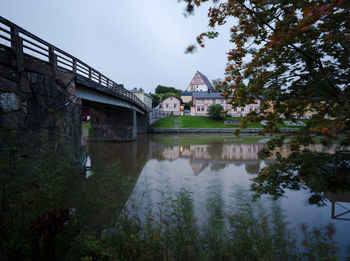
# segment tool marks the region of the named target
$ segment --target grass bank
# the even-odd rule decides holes
[[[221,120],[213,120],[212,118],[204,116],[173,116],[159,120],[152,125],[152,127],[157,128],[215,128],[238,128],[240,124],[234,125],[226,125],[225,122],[227,120],[241,122],[241,118],[225,118]],[[246,128],[263,128],[262,124],[258,123],[248,123]],[[290,127],[282,123],[277,123],[278,128],[298,128],[296,127]]]
[[[224,121],[226,120],[237,121],[242,121],[238,118],[228,118],[221,120],[214,120],[208,117],[202,116],[173,116],[159,120],[152,125],[152,127],[159,128],[175,128],[176,125],[179,125],[180,128],[236,128],[239,126],[237,125],[225,125]],[[248,125],[248,128],[262,128],[261,124],[257,123],[253,123]],[[179,123],[175,125],[176,121],[177,122]]]

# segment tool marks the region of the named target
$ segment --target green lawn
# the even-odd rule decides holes
[[[238,128],[240,125],[225,125],[224,122],[226,120],[237,121],[241,122],[241,118],[226,118],[222,120],[213,120],[212,118],[204,116],[173,116],[159,120],[152,125],[152,127],[159,128]],[[256,123],[248,123],[246,128],[262,128],[263,126],[258,122]],[[301,128],[296,126],[287,126],[283,123],[276,123],[277,127],[282,128]],[[301,120],[299,121],[307,122],[307,120]]]
[[[173,116],[159,120],[152,125],[152,127],[159,128],[175,128],[175,126],[179,126],[181,128],[236,128],[239,126],[237,125],[225,125],[223,120],[216,121],[208,117],[202,116]],[[260,123],[249,123],[247,127],[250,128],[260,128],[262,127]],[[241,119],[237,118],[226,118],[225,120],[241,121]]]
[[[161,119],[155,122],[152,126],[152,127],[159,128],[174,128],[175,124],[174,123],[175,118],[179,116],[169,116],[171,117]]]

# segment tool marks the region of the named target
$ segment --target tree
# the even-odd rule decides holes
[[[155,94],[151,94],[152,100],[152,108],[153,108],[159,105],[160,101],[160,97],[159,96]]]
[[[186,103],[184,103],[184,106],[185,110],[190,110],[193,105],[192,99],[191,101],[190,101]]]
[[[247,104],[262,96],[267,100],[259,114],[252,112],[241,122],[243,129],[247,122],[266,120],[270,123],[264,127],[264,132],[279,133],[276,123],[286,119],[295,120],[297,116],[301,117],[309,110],[318,111],[298,133],[289,136],[283,135],[271,140],[259,155],[264,158],[271,156],[276,147],[285,146],[288,142],[294,157],[290,157],[288,163],[277,154],[278,161],[272,168],[268,167],[263,170],[265,175],[261,175],[260,186],[272,173],[281,175],[286,174],[286,168],[281,168],[291,163],[296,173],[300,168],[300,164],[306,163],[300,160],[300,156],[306,152],[305,147],[314,142],[314,138],[318,136],[321,142],[326,145],[334,141],[338,134],[344,134],[342,145],[350,145],[350,21],[349,17],[350,9],[350,2],[343,0],[301,0],[297,1],[291,0],[282,1],[270,0],[226,0],[212,6],[208,13],[210,29],[197,37],[197,43],[203,48],[205,39],[210,39],[218,37],[217,27],[230,23],[232,49],[228,52],[226,72],[226,78],[222,85],[230,88],[222,92],[227,96],[233,95],[232,104]],[[187,13],[193,13],[194,9],[209,0],[184,0],[187,4]],[[319,157],[318,152],[308,155],[308,160],[312,162],[312,157]],[[197,49],[195,45],[188,46],[187,52],[192,52]],[[334,157],[330,155],[324,155],[324,160],[332,161]]]
[[[208,108],[208,113],[209,117],[210,117],[215,120],[220,120],[222,118],[221,113],[223,112],[223,108],[222,105],[218,104],[211,104]]]
[[[155,93],[159,95],[159,94],[172,93],[177,94],[174,96],[180,96],[181,92],[181,90],[179,90],[173,87],[164,86],[160,85],[158,85],[155,90]]]

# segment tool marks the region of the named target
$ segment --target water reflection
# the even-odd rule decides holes
[[[220,227],[219,223],[228,221],[211,221],[215,214],[226,215],[237,202],[229,204],[232,195],[238,188],[248,190],[252,184],[251,179],[255,177],[262,167],[269,165],[275,161],[275,156],[263,161],[259,159],[257,153],[263,148],[264,144],[254,143],[244,140],[229,139],[222,137],[206,138],[203,142],[203,137],[162,137],[154,136],[147,141],[148,154],[146,162],[140,172],[139,177],[127,202],[124,210],[136,216],[142,221],[145,216],[157,218],[160,212],[164,211],[159,207],[167,204],[165,199],[170,199],[184,189],[191,193],[194,214],[198,227],[211,227],[214,223]],[[286,215],[291,228],[295,229],[305,222],[315,227],[326,225],[331,221],[335,223],[337,234],[335,238],[345,257],[349,243],[348,236],[345,231],[350,230],[350,223],[344,222],[349,212],[343,211],[341,215],[337,212],[339,205],[337,199],[332,200],[325,191],[321,196],[330,199],[323,208],[307,204],[311,191],[307,189],[299,191],[288,191],[285,197],[278,201]],[[324,151],[332,153],[338,149],[337,145],[325,148],[320,145],[313,145],[308,148],[312,151]],[[290,152],[287,146],[280,151],[286,157]],[[263,202],[270,204],[271,200],[267,197],[263,197]],[[338,195],[348,199],[348,195],[338,191]]]
[[[350,227],[349,216],[349,195],[345,192],[322,192],[329,201],[324,208],[308,205],[309,190],[288,192],[284,198],[276,202],[266,195],[260,202],[252,202],[250,186],[259,169],[272,163],[274,158],[262,162],[256,154],[264,145],[254,138],[212,137],[200,136],[184,137],[140,136],[136,142],[89,142],[83,134],[81,150],[86,160],[77,159],[75,151],[70,142],[38,147],[34,155],[18,149],[1,155],[5,160],[1,168],[6,175],[2,179],[2,188],[5,192],[2,222],[1,239],[7,246],[5,259],[20,260],[32,259],[37,260],[63,259],[71,260],[104,258],[108,260],[123,259],[133,260],[145,258],[157,260],[211,260],[217,258],[238,260],[264,258],[268,260],[284,260],[295,253],[293,237],[298,235],[302,238],[306,231],[298,229],[302,223],[307,222],[311,228],[325,228],[331,220],[337,233],[326,239],[325,245],[336,240],[341,260],[345,259]],[[310,149],[324,149],[317,145]],[[80,171],[83,164],[86,172]],[[338,149],[332,146],[329,151]],[[320,232],[326,237],[327,232]],[[243,257],[247,253],[252,256]],[[331,246],[332,251],[337,248]]]
[[[338,193],[326,191],[324,195],[331,203],[332,213],[331,215],[333,220],[334,219],[348,221],[350,221],[350,193],[349,191],[337,192]]]

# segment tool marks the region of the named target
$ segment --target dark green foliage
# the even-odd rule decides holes
[[[218,104],[213,104],[208,107],[208,116],[215,120],[221,120],[223,118],[222,115],[223,109],[222,105]]]
[[[309,199],[309,204],[324,205],[325,198],[322,196],[324,192],[329,191],[333,192],[350,189],[350,185],[334,175],[326,167],[326,162],[333,164],[341,161],[342,160],[349,160],[350,155],[346,155],[339,153],[332,155],[325,153],[316,153],[308,150],[306,150],[299,152],[293,152],[288,158],[283,158],[278,150],[276,154],[278,160],[274,165],[266,167],[260,171],[258,177],[254,179],[255,182],[252,186],[253,191],[255,191],[257,196],[264,194],[269,194],[277,198],[283,195],[286,190],[290,190],[311,189],[311,195]],[[269,150],[268,146],[259,152],[265,156]]]
[[[181,91],[182,90],[179,90],[173,87],[164,86],[160,85],[158,85],[155,90],[155,93],[159,95],[160,94],[170,93],[174,93],[176,95],[174,96],[180,95]]]
[[[190,190],[182,189],[175,194],[175,198],[165,193],[165,198],[159,204],[157,215],[151,211],[143,216],[132,214],[132,210],[126,211],[119,217],[113,231],[105,235],[103,240],[114,246],[113,255],[121,260],[255,260],[309,260],[304,257],[315,257],[311,260],[329,260],[323,258],[334,257],[337,248],[333,241],[329,240],[335,233],[334,227],[330,224],[326,229],[318,228],[320,236],[316,233],[306,233],[302,230],[309,243],[304,245],[304,249],[296,249],[296,234],[289,229],[283,212],[277,202],[272,202],[272,206],[263,205],[260,201],[257,205],[252,203],[248,192],[235,188],[237,192],[232,195],[232,201],[229,207],[225,205],[219,190],[221,185],[219,179],[214,179],[206,198],[206,208],[208,215],[203,225],[198,225],[198,220],[195,218],[191,194]],[[327,239],[323,237],[332,234]]]
[[[193,103],[191,100],[190,102],[184,103],[184,106],[185,110],[190,110],[193,105]]]
[[[160,101],[160,97],[159,96],[155,94],[151,94],[152,100],[152,108],[153,108],[159,105]]]

